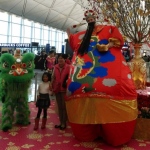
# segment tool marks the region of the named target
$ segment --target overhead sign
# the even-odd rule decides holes
[[[27,48],[28,47],[29,48],[30,47],[30,43],[0,43],[0,47],[16,47],[20,48],[18,47],[23,48]]]

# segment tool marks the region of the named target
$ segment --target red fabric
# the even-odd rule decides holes
[[[60,68],[62,69],[60,72],[60,69],[59,65],[57,64],[55,65],[53,74],[54,78],[54,80],[52,84],[53,92],[56,93],[60,92],[61,91],[65,91],[66,89],[62,87],[62,85],[67,75],[69,74],[70,66],[66,63],[63,68]]]
[[[115,146],[121,145],[126,143],[129,142],[132,137],[134,130],[136,121],[134,120],[130,122],[119,123],[103,124],[102,127],[102,133],[103,131],[102,135],[103,139],[109,144]]]
[[[109,100],[116,100],[119,104],[123,100],[131,101],[136,100],[137,96],[136,90],[131,76],[131,72],[121,52],[121,49],[124,43],[122,36],[117,27],[109,25],[105,26],[99,25],[94,28],[89,46],[88,52],[82,56],[77,53],[79,47],[81,43],[85,33],[85,31],[79,32],[75,34],[70,36],[69,40],[71,48],[75,51],[73,56],[70,74],[68,81],[68,99],[72,101],[72,105],[76,104],[76,99],[75,101],[73,97],[80,98],[82,102],[90,97],[95,92],[100,101],[103,95],[103,99],[109,97]],[[135,121],[131,122],[133,123],[126,122],[123,119],[124,123],[115,122],[117,123],[108,124],[102,125],[102,131],[106,141],[111,144],[116,146],[125,143],[129,141],[133,133],[134,129],[134,125]],[[77,138],[89,141],[90,139],[93,140],[99,133],[99,127],[98,129],[96,124],[95,129],[93,125],[84,125],[78,124],[77,120],[76,123],[71,125],[74,133]],[[108,49],[107,53],[98,51],[97,45],[106,46],[110,41],[114,41],[114,46]],[[74,106],[80,106],[81,110],[85,110],[85,106],[78,101],[78,105]],[[118,111],[116,114],[116,118],[122,115]],[[111,109],[108,103],[108,107],[106,107],[106,111]],[[70,114],[69,118],[74,118],[74,114]],[[94,110],[89,108],[89,113]],[[104,114],[100,114],[99,116],[105,116],[105,111]],[[73,112],[75,112],[77,108],[73,108]],[[98,121],[95,118],[95,125]],[[120,137],[125,135],[126,136],[122,138]],[[128,105],[127,107],[132,108]],[[134,120],[137,115],[133,118]],[[136,115],[136,110],[135,110],[134,110]],[[130,112],[127,113],[130,115]]]
[[[97,125],[93,124],[94,125],[90,124],[82,125],[84,124],[78,124],[70,123],[70,125],[75,136],[78,140],[83,141],[87,141],[85,142],[92,141],[93,141],[100,136],[101,132],[100,125],[96,124]]]
[[[76,138],[81,141],[93,141],[98,138],[100,137],[105,140],[104,141],[113,146],[118,146],[127,143],[132,137],[135,126],[136,121],[134,120],[135,121],[120,123],[102,124],[103,125],[97,124],[93,125],[89,124],[85,125],[79,124],[70,123],[71,127]]]
[[[89,52],[88,53],[83,55],[84,56],[77,55],[77,51],[79,47],[83,37],[86,31],[82,31],[75,34],[72,34],[69,39],[70,45],[75,52],[73,56],[70,75],[71,79],[68,79],[68,86],[74,86],[73,82],[78,82],[82,84],[78,89],[72,92],[71,90],[71,94],[70,97],[74,95],[83,94],[83,89],[87,83],[86,87],[88,87],[89,80],[91,83],[93,81],[92,86],[95,90],[95,92],[105,93],[107,95],[111,95],[115,99],[124,99],[131,100],[136,99],[137,96],[136,91],[133,80],[132,80],[131,76],[131,72],[121,52],[121,48],[123,44],[123,39],[117,27],[113,26],[104,26],[99,32],[98,28],[101,28],[101,25],[96,26],[97,30],[96,34],[97,42],[105,39],[108,40],[112,38],[116,39],[120,41],[120,46],[118,47],[113,47],[109,49],[110,53],[116,58],[112,61],[102,62],[99,59],[99,64],[94,63],[102,56],[98,56],[92,51],[93,55],[93,59]],[[99,76],[89,79],[88,73],[92,73],[92,70],[94,73],[94,69],[99,67],[103,67],[107,69],[107,75],[103,77],[99,77]],[[76,59],[77,57],[81,59],[82,60],[84,65],[82,66],[81,64],[80,77],[78,72],[77,76],[78,75],[76,81],[71,77],[77,73],[76,68],[79,68],[75,65],[77,60]],[[116,82],[117,83],[112,86],[108,86],[104,85],[104,80],[111,79],[112,79],[116,81]],[[84,68],[84,66],[88,63],[92,63],[91,67]],[[88,94],[92,94],[92,91],[89,91]],[[91,68],[92,67],[94,68],[89,72],[88,72]],[[88,80],[86,82],[86,80],[87,75],[88,76]],[[83,74],[86,77],[82,77]],[[68,87],[71,89],[74,87]]]

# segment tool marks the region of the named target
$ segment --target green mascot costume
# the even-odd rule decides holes
[[[30,123],[29,119],[29,115],[30,111],[28,105],[28,89],[30,85],[31,81],[31,80],[34,76],[34,54],[30,53],[27,53],[22,56],[18,57],[13,56],[9,53],[5,53],[4,55],[3,53],[0,59],[0,68],[1,72],[0,77],[0,100],[3,104],[2,109],[2,122],[1,126],[2,130],[6,132],[7,131],[12,128],[12,126],[14,119],[14,114],[16,114],[16,124],[23,125],[27,125]]]

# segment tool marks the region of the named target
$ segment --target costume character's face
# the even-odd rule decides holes
[[[87,23],[95,22],[95,18],[93,17],[89,17],[86,19]]]
[[[14,58],[11,54],[7,53],[6,53],[2,55],[0,59],[0,63],[1,77],[2,78],[6,81],[13,82],[24,82],[29,80],[33,77],[34,71],[33,73],[34,65],[34,54],[30,53],[27,53],[22,56],[22,58]]]

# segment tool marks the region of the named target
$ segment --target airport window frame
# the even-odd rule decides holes
[[[0,12],[0,16],[4,16],[4,18],[0,17],[0,21],[3,22],[5,22],[5,25],[7,25],[6,33],[0,34],[1,37],[4,36],[6,42],[3,43],[10,43],[15,40],[12,40],[12,38],[18,38],[20,39],[16,41],[22,42],[27,41],[24,39],[30,39],[29,41],[33,42],[37,40],[38,40],[39,44],[39,45],[43,46],[44,43],[49,44],[51,45],[49,46],[55,46],[56,48],[56,53],[61,52],[62,48],[63,47],[59,45],[64,45],[65,36],[67,39],[67,33],[65,32],[52,27],[46,26],[42,24],[35,22],[31,20],[31,21],[25,18],[23,18],[20,16],[16,16],[16,15],[5,12]],[[25,29],[24,31],[24,26],[32,27],[31,28],[31,36],[25,37],[24,35]],[[12,31],[13,30],[12,28],[16,25],[20,25],[19,30],[17,35],[14,35]],[[39,38],[37,38],[35,32],[35,28],[38,28],[39,30]],[[48,38],[46,39],[44,39],[44,30],[47,30],[48,34]],[[1,30],[3,30],[3,28],[5,27],[1,26]],[[16,20],[15,22],[12,21],[16,18]],[[16,21],[19,19],[20,17],[20,21]]]

